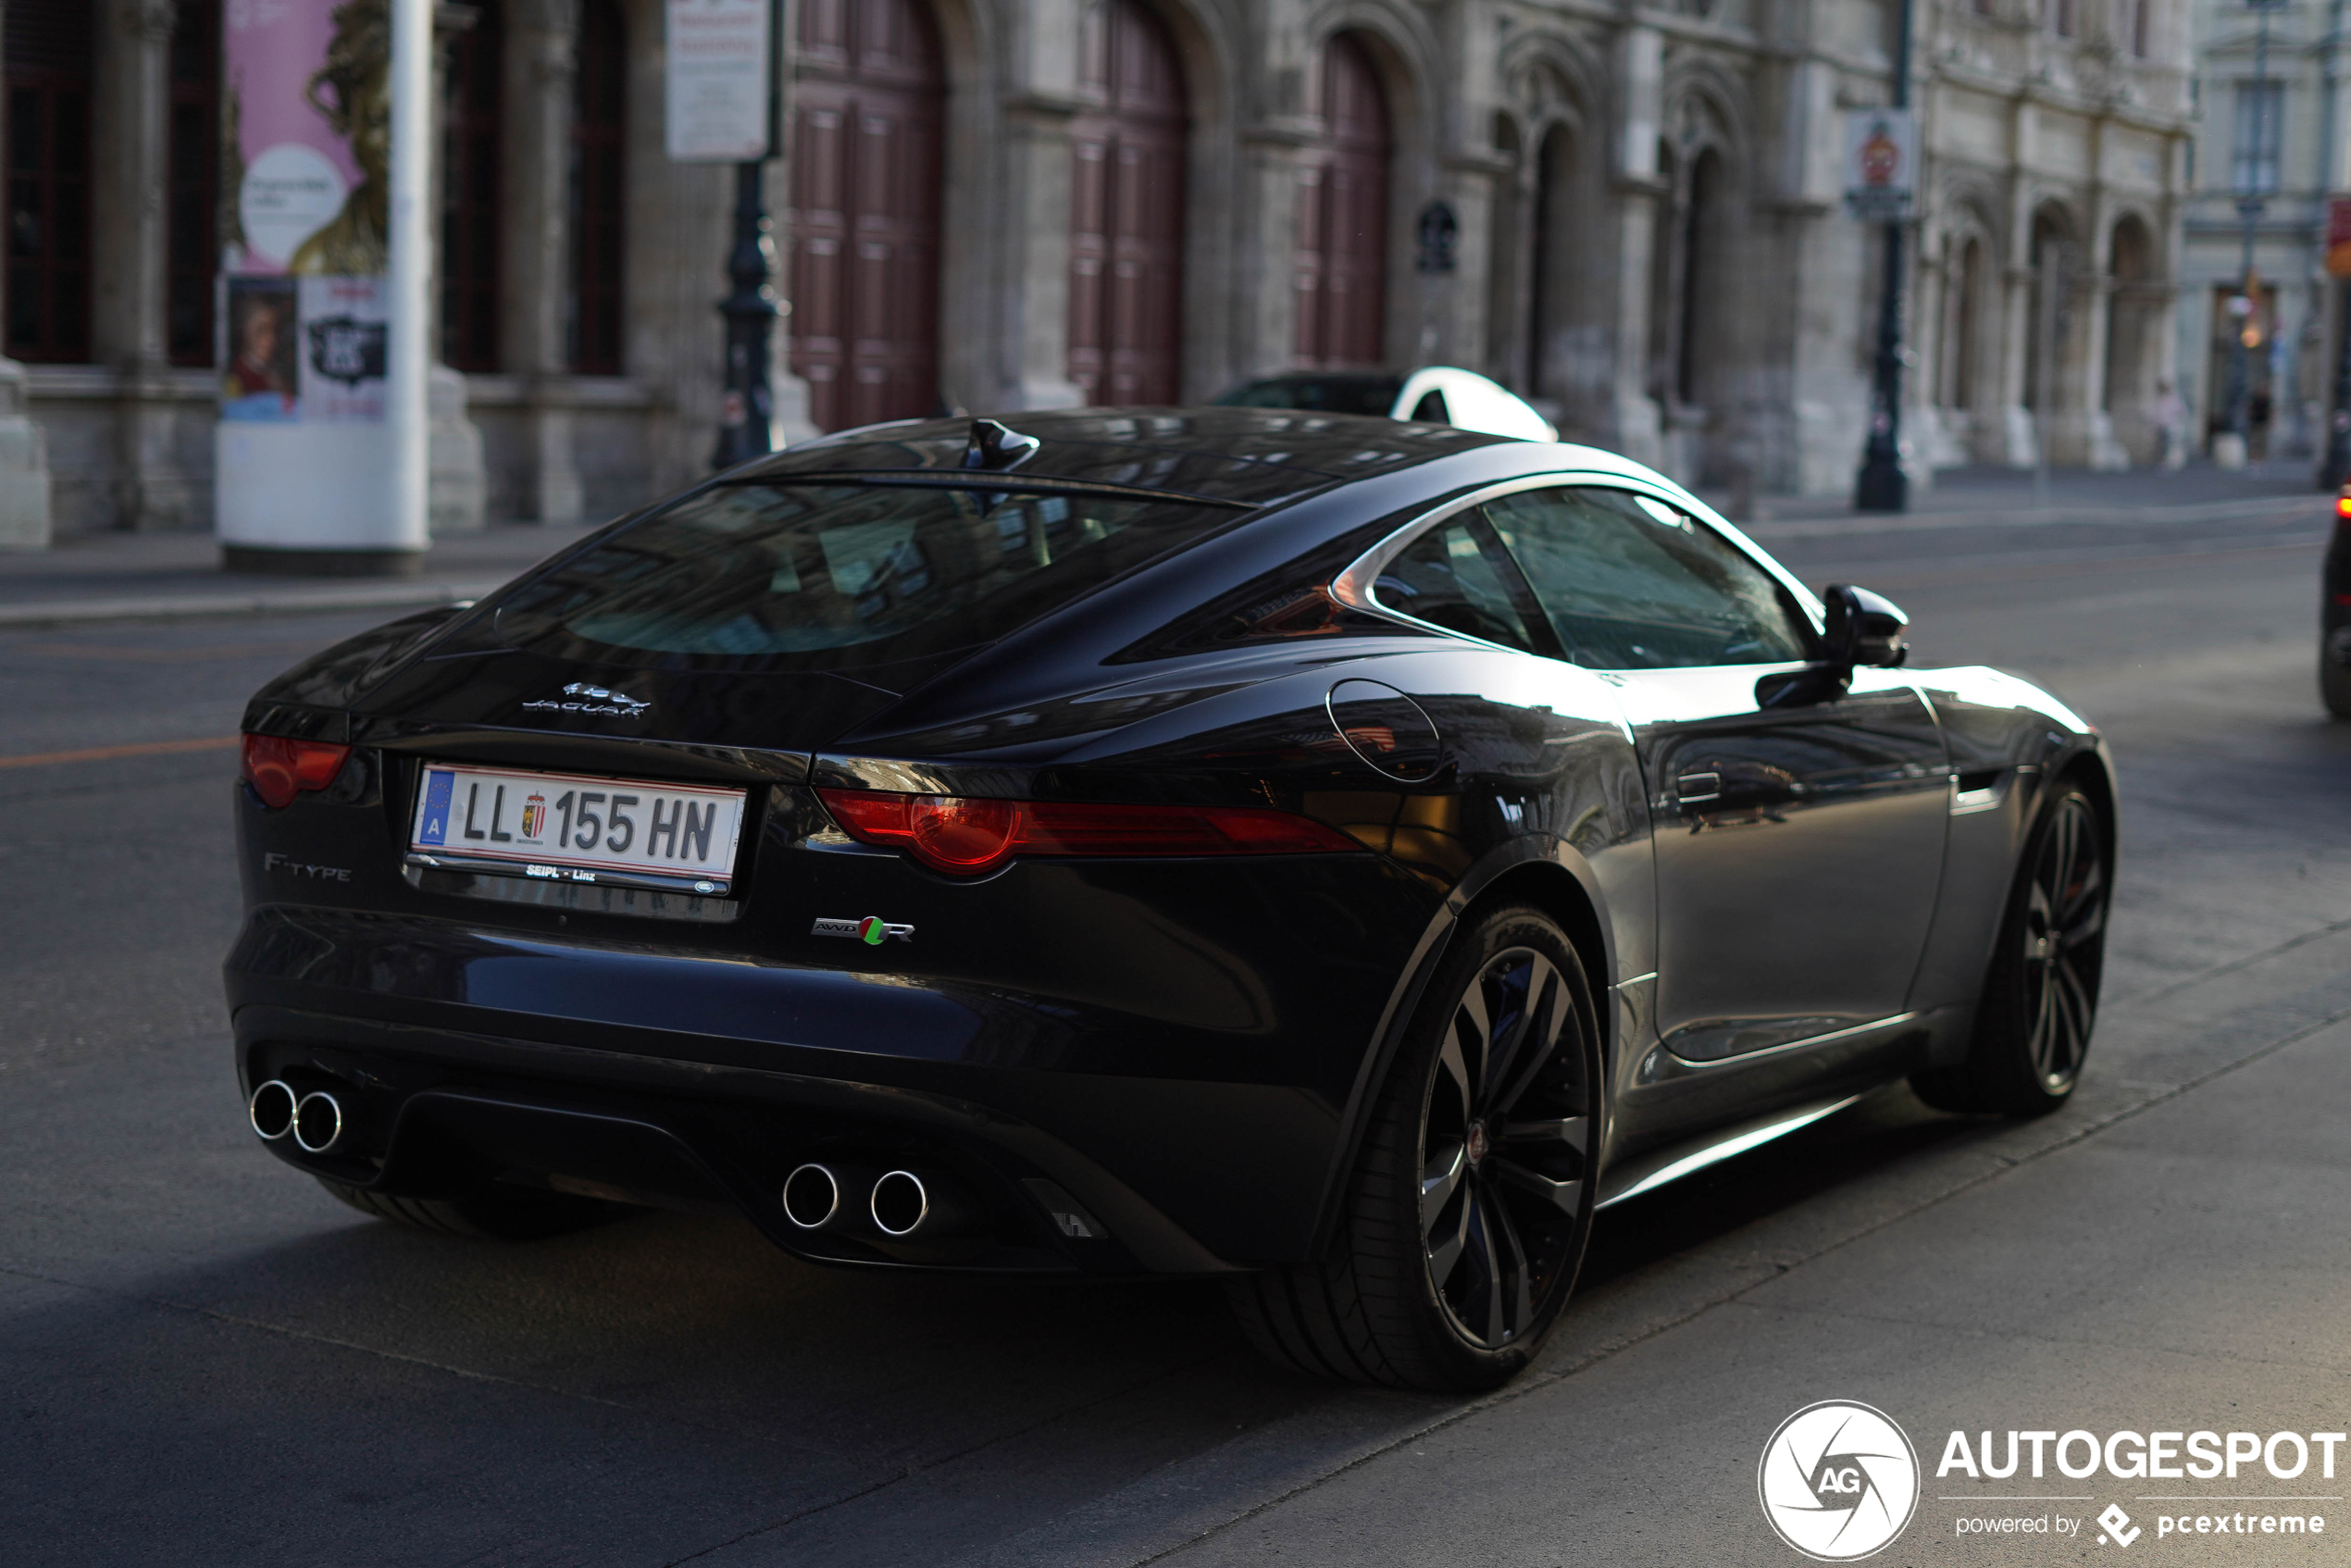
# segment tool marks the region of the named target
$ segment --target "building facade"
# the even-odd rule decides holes
[[[2249,458],[2310,459],[2324,442],[2323,411],[2331,402],[2333,335],[2330,280],[2324,270],[2327,197],[2345,182],[2344,140],[2351,131],[2351,106],[2343,72],[2344,22],[2340,6],[2300,0],[2253,4],[2196,0],[2198,120],[2185,225],[2177,355],[2197,439],[2231,458],[2229,435],[2242,431]]]
[[[1551,409],[1563,429],[1705,484],[1834,494],[1850,488],[1867,425],[1884,237],[1841,211],[1844,110],[1887,102],[1896,8],[1871,0],[790,0],[787,155],[768,168],[784,316],[775,353],[779,437],[934,412],[1200,400],[1251,374],[1290,367],[1453,363],[1485,370]],[[664,158],[662,0],[475,0],[442,6],[435,527],[603,517],[707,470],[715,440],[733,171]],[[1913,280],[1909,429],[1920,471],[1956,461],[2117,463],[2149,459],[2155,385],[2171,370],[2171,308],[2189,120],[2184,0],[1913,0],[1925,177]],[[0,314],[46,448],[58,531],[209,523],[221,25],[252,0],[5,0],[10,252]]]

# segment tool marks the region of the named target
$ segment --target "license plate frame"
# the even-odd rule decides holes
[[[428,759],[421,764],[407,821],[403,864],[420,868],[494,874],[544,881],[639,889],[720,898],[732,895],[746,820],[752,808],[750,789]],[[577,843],[591,814],[597,822],[592,847]],[[667,844],[666,857],[639,852]]]

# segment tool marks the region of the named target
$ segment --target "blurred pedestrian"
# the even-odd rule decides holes
[[[2166,378],[2159,380],[2154,412],[2159,441],[2159,463],[2166,469],[2179,469],[2184,466],[2188,455],[2189,413],[2186,404],[2171,380]]]

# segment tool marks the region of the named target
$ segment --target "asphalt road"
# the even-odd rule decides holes
[[[236,1102],[216,972],[235,921],[225,821],[236,716],[249,689],[296,655],[366,623],[339,616],[0,635],[0,1564],[1200,1563],[1791,1563],[1756,1504],[1756,1458],[1782,1417],[1822,1398],[1867,1400],[1902,1423],[1928,1465],[1924,1501],[1883,1562],[2022,1563],[2111,1557],[2088,1518],[2116,1501],[2144,1528],[2129,1558],[2236,1563],[2351,1561],[2351,1478],[1973,1483],[1932,1474],[1949,1429],[2346,1429],[2351,1420],[2351,898],[2350,727],[2327,723],[2313,693],[2312,605],[2323,515],[2131,525],[1945,518],[1888,527],[1766,523],[1756,531],[1810,581],[1860,580],[1911,610],[1920,664],[1987,662],[2039,673],[2110,733],[2124,772],[2125,835],[2104,1017],[2084,1090],[2065,1112],[2031,1126],[1937,1117],[1896,1089],[1806,1134],[1605,1215],[1581,1296],[1530,1376],[1482,1402],[1332,1389],[1271,1372],[1246,1350],[1212,1289],[870,1278],[798,1265],[732,1222],[655,1214],[530,1247],[464,1244],[361,1220],[255,1147]],[[2320,1537],[2158,1537],[2160,1511],[2321,1512]],[[1959,1517],[2052,1517],[2052,1534],[1957,1537]],[[2167,1504],[2164,1492],[2320,1500]]]

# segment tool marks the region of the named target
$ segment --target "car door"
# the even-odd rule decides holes
[[[1653,828],[1658,918],[1653,1013],[1659,1040],[1680,1064],[1723,1064],[1830,1036],[1859,1034],[1902,1013],[1933,917],[1947,817],[1948,764],[1935,718],[1913,685],[1893,671],[1864,669],[1833,700],[1766,708],[1758,702],[1758,678],[1797,667],[1818,652],[1816,632],[1779,579],[1706,522],[1632,489],[1562,486],[1524,491],[1486,504],[1487,518],[1525,575],[1567,655],[1617,685],[1646,780]]]

